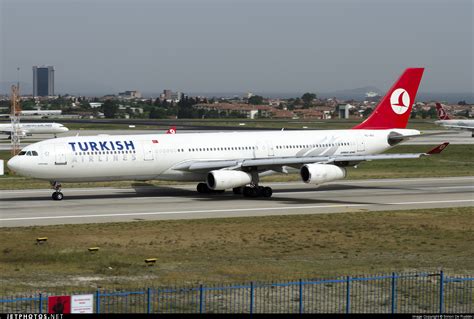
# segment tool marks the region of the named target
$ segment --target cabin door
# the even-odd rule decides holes
[[[55,150],[55,165],[65,165],[67,164],[66,155],[66,149],[65,145],[61,144],[55,144],[54,148]]]
[[[144,141],[143,143],[142,141],[143,148],[144,160],[146,161],[150,161],[154,159],[153,148],[153,144],[151,144],[151,141]]]

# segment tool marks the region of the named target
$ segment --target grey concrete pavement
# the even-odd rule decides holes
[[[82,223],[92,223],[126,221],[169,219],[191,219],[202,218],[302,214],[356,212],[446,207],[474,206],[474,177],[465,177],[340,181],[329,183],[318,188],[300,183],[283,183],[265,184],[274,188],[274,195],[271,199],[257,198],[247,198],[227,192],[223,194],[207,195],[198,194],[195,190],[195,185],[189,185],[162,187],[147,187],[139,186],[125,189],[105,188],[68,189],[66,183],[63,192],[66,198],[62,201],[51,201],[51,190],[26,190],[0,191],[0,227]]]

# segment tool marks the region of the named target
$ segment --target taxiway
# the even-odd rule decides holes
[[[8,227],[59,224],[88,223],[167,219],[190,219],[203,218],[325,213],[356,212],[447,207],[474,206],[474,177],[465,177],[360,180],[332,182],[317,188],[299,182],[266,184],[273,187],[274,195],[271,199],[256,198],[247,198],[227,192],[223,194],[203,195],[197,193],[194,185],[165,186],[159,187],[137,185],[133,188],[100,188],[68,189],[66,183],[63,192],[66,198],[62,201],[51,201],[51,190],[26,190],[0,191],[0,227]]]

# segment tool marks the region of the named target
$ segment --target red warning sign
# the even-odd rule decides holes
[[[69,296],[49,296],[48,299],[48,313],[53,314],[67,314],[71,313],[71,297]]]

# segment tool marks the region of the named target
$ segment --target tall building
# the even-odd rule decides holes
[[[164,90],[163,91],[164,99],[167,100],[171,100],[172,98],[172,94],[173,94],[172,90],[166,89]]]
[[[54,96],[54,66],[33,66],[33,96]]]

